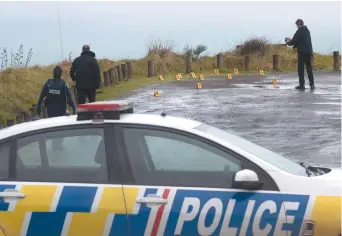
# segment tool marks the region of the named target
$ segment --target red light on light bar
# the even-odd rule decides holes
[[[91,112],[110,111],[123,111],[134,107],[132,103],[116,101],[114,102],[96,102],[92,103],[80,104],[77,106],[78,110],[78,112]]]

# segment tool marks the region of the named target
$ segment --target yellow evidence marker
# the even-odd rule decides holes
[[[193,72],[191,72],[190,75],[191,78],[196,78],[196,74]]]
[[[201,83],[197,83],[196,86],[197,89],[201,89],[202,87]]]
[[[273,77],[272,82],[273,84],[277,84],[278,83],[278,79],[274,78]]]
[[[239,73],[238,69],[234,69],[234,74],[238,74]]]
[[[218,69],[214,69],[214,74],[219,74],[219,70]]]
[[[227,79],[232,79],[232,74],[227,74]]]
[[[262,70],[260,70],[259,73],[262,77],[264,75],[264,71]]]
[[[164,79],[162,75],[159,75],[159,80],[163,81]]]
[[[202,74],[200,74],[199,77],[200,80],[204,80],[204,75]]]
[[[154,91],[154,96],[157,97],[159,96],[159,91],[157,90]]]

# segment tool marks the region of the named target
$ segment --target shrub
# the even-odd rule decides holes
[[[153,54],[157,54],[161,57],[163,58],[165,56],[169,53],[173,51],[175,47],[174,40],[171,39],[163,40],[159,38],[149,41],[146,45],[147,49],[147,56],[151,56]]]
[[[18,50],[15,54],[11,51],[10,55],[9,54],[7,48],[2,48],[0,55],[0,71],[1,71],[7,68],[27,68],[29,65],[31,61],[33,54],[32,48],[30,48],[24,62],[24,54],[23,45],[21,44]],[[8,58],[10,57],[10,64]]]
[[[251,37],[241,44],[240,44],[238,49],[237,50],[238,54],[242,56],[246,55],[255,54],[265,56],[269,48],[270,42],[264,37]]]

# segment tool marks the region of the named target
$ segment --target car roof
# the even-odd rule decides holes
[[[192,129],[196,127],[202,123],[200,122],[184,118],[169,116],[162,117],[164,116],[153,114],[121,114],[120,119],[118,120],[105,120],[104,123],[124,123],[137,124],[152,125],[171,128],[183,130],[187,130]],[[17,124],[0,130],[0,140],[13,136],[24,133],[37,130],[73,125],[86,124],[91,124],[93,120],[78,121],[76,120],[77,116],[73,115],[71,116],[65,116],[53,118],[49,118]]]

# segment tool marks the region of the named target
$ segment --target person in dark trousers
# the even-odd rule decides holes
[[[95,102],[96,98],[96,89],[98,89],[100,84],[100,70],[99,65],[95,57],[96,56],[94,52],[90,51],[90,47],[87,45],[82,46],[82,52],[80,56],[75,59],[72,64],[70,71],[70,75],[73,81],[76,82],[77,96],[77,103],[82,104],[86,103],[86,99],[88,98],[88,102]]]
[[[47,110],[47,114],[48,118],[64,116],[68,114],[67,105],[71,106],[74,114],[76,114],[76,109],[74,101],[72,97],[69,89],[65,81],[61,79],[62,71],[61,67],[56,66],[53,71],[53,79],[48,79],[44,85],[39,97],[37,105],[37,114],[40,115],[43,101],[45,106]],[[61,149],[61,144],[62,146],[61,140],[53,140],[52,144],[54,150]]]
[[[295,23],[298,28],[292,39],[290,38],[286,38],[286,44],[293,47],[297,49],[298,57],[298,66],[299,86],[294,87],[301,90],[305,89],[304,68],[304,64],[305,64],[308,76],[310,83],[310,88],[315,89],[313,73],[312,64],[312,59],[313,51],[311,39],[311,35],[309,29],[304,25],[304,21],[302,19],[298,19]]]

